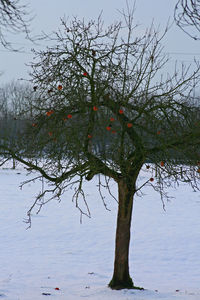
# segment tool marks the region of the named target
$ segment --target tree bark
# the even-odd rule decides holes
[[[135,190],[135,185],[130,186],[123,180],[118,181],[118,191],[119,201],[118,208],[117,227],[116,232],[115,251],[115,255],[114,270],[113,277],[108,286],[113,289],[131,289],[135,288],[132,280],[129,273],[129,254],[130,232],[131,222],[133,203],[133,198]]]

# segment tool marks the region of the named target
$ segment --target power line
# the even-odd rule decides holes
[[[189,52],[166,52],[166,54],[179,55],[200,55],[200,52],[197,53],[193,52],[195,53]]]
[[[180,52],[182,51],[177,52],[171,51],[173,52],[167,51],[169,52],[164,52],[164,54],[177,55],[178,55],[197,56],[195,55],[200,56],[200,52]],[[11,43],[14,45],[21,45],[30,47],[32,49],[34,47],[47,47],[47,45],[41,44],[36,45],[38,44],[36,44],[32,47],[31,47],[26,43],[16,42]],[[15,51],[3,49],[0,49],[0,52],[5,52],[10,53],[8,52],[13,53],[11,52],[23,53],[32,54],[32,52],[24,50]]]
[[[195,56],[200,56],[200,52],[164,52],[164,54],[173,55],[178,55]],[[26,54],[34,54],[31,51],[27,50],[21,50],[11,51],[13,50],[0,49],[0,52],[9,53],[11,53],[15,52],[13,53]],[[22,43],[12,43],[15,44],[20,44],[26,46],[27,46],[26,44]],[[35,47],[41,46],[42,47],[47,47],[44,45],[35,45]]]
[[[11,53],[27,54],[32,54],[32,52],[28,52],[23,50],[4,50],[0,49],[0,52]]]

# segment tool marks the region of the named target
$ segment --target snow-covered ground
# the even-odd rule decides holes
[[[188,300],[200,300],[200,261],[199,257],[200,241],[200,195],[191,191],[190,187],[182,185],[177,191],[170,189],[170,194],[176,198],[166,203],[166,212],[163,210],[159,195],[155,193],[151,187],[144,187],[144,196],[135,199],[132,227],[132,236],[130,248],[130,272],[136,286],[143,286],[147,290],[141,291],[130,290],[116,291],[110,290],[107,285],[112,276],[113,267],[117,204],[105,191],[107,205],[112,211],[106,211],[98,194],[95,180],[86,184],[87,196],[92,215],[91,219],[84,217],[81,225],[79,221],[80,215],[71,199],[72,192],[68,191],[63,197],[62,202],[53,201],[46,205],[38,215],[33,215],[32,229],[26,230],[27,225],[23,221],[32,202],[40,187],[40,183],[32,183],[27,185],[20,191],[19,183],[27,179],[26,171],[21,167],[16,170],[0,169],[0,299],[17,300],[34,300],[47,299],[70,300],[88,299],[95,300],[154,300],[158,299],[171,300],[175,299]],[[116,193],[116,187],[113,183],[111,190]],[[141,176],[148,176],[145,172]]]

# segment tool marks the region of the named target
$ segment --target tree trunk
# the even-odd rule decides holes
[[[16,169],[16,161],[13,157],[13,164],[12,169]]]
[[[108,286],[113,289],[126,289],[124,288],[130,289],[135,288],[132,280],[129,274],[129,254],[130,232],[131,222],[133,202],[133,198],[135,190],[135,185],[128,186],[124,180],[120,180],[118,183],[118,191],[119,201],[118,208],[117,227],[116,231],[115,252],[114,273],[111,281]]]

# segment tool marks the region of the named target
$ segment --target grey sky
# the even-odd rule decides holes
[[[57,29],[60,23],[60,17],[67,16],[71,17],[76,16],[87,19],[96,19],[101,11],[103,9],[103,19],[105,20],[105,24],[109,24],[116,20],[119,20],[120,16],[116,9],[121,9],[126,7],[126,0],[103,0],[99,1],[95,0],[75,0],[71,1],[65,0],[27,0],[30,8],[35,16],[34,20],[32,22],[32,33],[36,35],[41,33],[41,31],[50,32]],[[11,53],[4,49],[0,45],[0,70],[4,72],[0,79],[0,83],[8,82],[13,79],[28,78],[28,67],[24,65],[32,61],[31,48],[39,49],[39,46],[34,46],[20,35],[11,38],[15,46],[24,47],[25,53]],[[137,0],[136,4],[135,19],[136,23],[142,24],[141,30],[150,25],[153,19],[155,24],[161,26],[160,29],[164,28],[170,16],[172,22],[173,19],[173,11],[177,0]],[[169,52],[172,59],[171,65],[176,60],[183,61],[187,64],[192,62],[194,55],[184,54],[179,53],[196,53],[196,58],[200,61],[200,41],[194,41],[184,33],[174,24],[163,41],[163,45],[165,46],[165,52]],[[133,3],[133,1],[129,1],[129,3]]]

